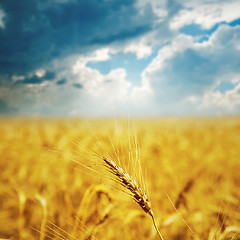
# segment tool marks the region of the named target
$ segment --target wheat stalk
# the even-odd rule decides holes
[[[151,209],[151,204],[146,194],[133,178],[118,165],[113,161],[110,159],[106,157],[102,157],[97,155],[97,157],[98,157],[104,161],[104,165],[106,166],[110,173],[114,175],[117,182],[119,183],[130,191],[132,196],[134,200],[144,211],[146,213],[150,215],[152,219],[155,228],[161,240],[164,240],[163,237],[158,229],[153,212],[152,207]]]

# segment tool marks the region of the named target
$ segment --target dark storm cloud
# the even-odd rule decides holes
[[[53,80],[56,76],[55,72],[47,71],[43,77],[44,79],[49,81]]]
[[[147,25],[145,26],[138,26],[134,28],[136,29],[128,29],[124,30],[119,33],[114,34],[110,34],[110,35],[106,37],[108,38],[104,37],[98,37],[94,39],[93,39],[91,43],[95,44],[106,44],[110,43],[114,41],[121,40],[123,40],[138,36],[147,32],[148,30],[149,32],[149,26]]]
[[[53,72],[46,72],[44,76],[40,77],[36,75],[33,76],[20,81],[17,81],[16,84],[40,84],[45,81],[50,81],[55,79],[56,74]]]
[[[149,13],[150,9],[140,16],[137,10],[134,6],[135,1],[131,0],[117,0],[113,1],[95,0],[82,0],[59,2],[55,0],[27,0],[17,1],[1,0],[1,6],[6,14],[5,21],[5,28],[0,30],[0,37],[1,41],[0,48],[0,73],[15,74],[23,74],[34,69],[42,67],[48,62],[55,58],[70,54],[78,53],[82,52],[93,45],[106,44],[118,40],[123,40],[137,36],[151,30],[154,15]],[[40,81],[39,79],[31,79],[33,80]]]

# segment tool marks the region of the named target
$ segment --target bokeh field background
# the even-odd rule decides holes
[[[110,182],[104,175],[100,175],[91,170],[91,162],[87,163],[83,156],[90,148],[95,150],[96,136],[102,144],[103,149],[111,152],[112,147],[107,139],[111,138],[115,147],[121,142],[121,155],[129,155],[128,121],[124,119],[118,121],[118,131],[114,120],[110,119],[93,120],[79,119],[68,119],[0,118],[0,239],[76,239],[110,239],[159,239],[150,219],[131,198],[118,189],[118,185]],[[145,119],[131,120],[130,131],[134,133],[138,141],[145,182],[148,187],[150,198],[158,226],[165,239],[235,239],[240,239],[240,118],[169,118],[164,119]],[[132,166],[130,174],[135,172]],[[74,159],[84,164],[77,164]]]

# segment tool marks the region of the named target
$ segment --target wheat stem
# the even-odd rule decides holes
[[[151,210],[150,215],[153,221],[154,226],[161,240],[165,240],[164,239],[159,230],[158,229],[155,219],[155,218],[152,211]]]

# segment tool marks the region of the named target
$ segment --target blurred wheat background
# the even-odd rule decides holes
[[[123,165],[128,165],[126,159],[135,158],[135,149],[129,147],[129,138],[128,129],[125,119],[119,120],[117,130],[115,121],[110,119],[94,120],[68,119],[9,119],[0,118],[0,239],[86,239],[159,239],[150,218],[142,210],[130,197],[118,188],[118,184],[110,181],[109,176],[91,170],[94,164],[91,160],[91,150],[98,152],[100,142],[103,152],[98,154],[117,154],[119,158],[125,159]],[[164,239],[240,239],[240,118],[211,118],[175,119],[157,119],[131,120],[130,130],[137,139],[145,183],[148,189],[157,224]],[[132,176],[136,170],[133,163],[129,171]],[[112,146],[121,146],[119,152]],[[90,153],[86,159],[85,156],[88,149]]]

